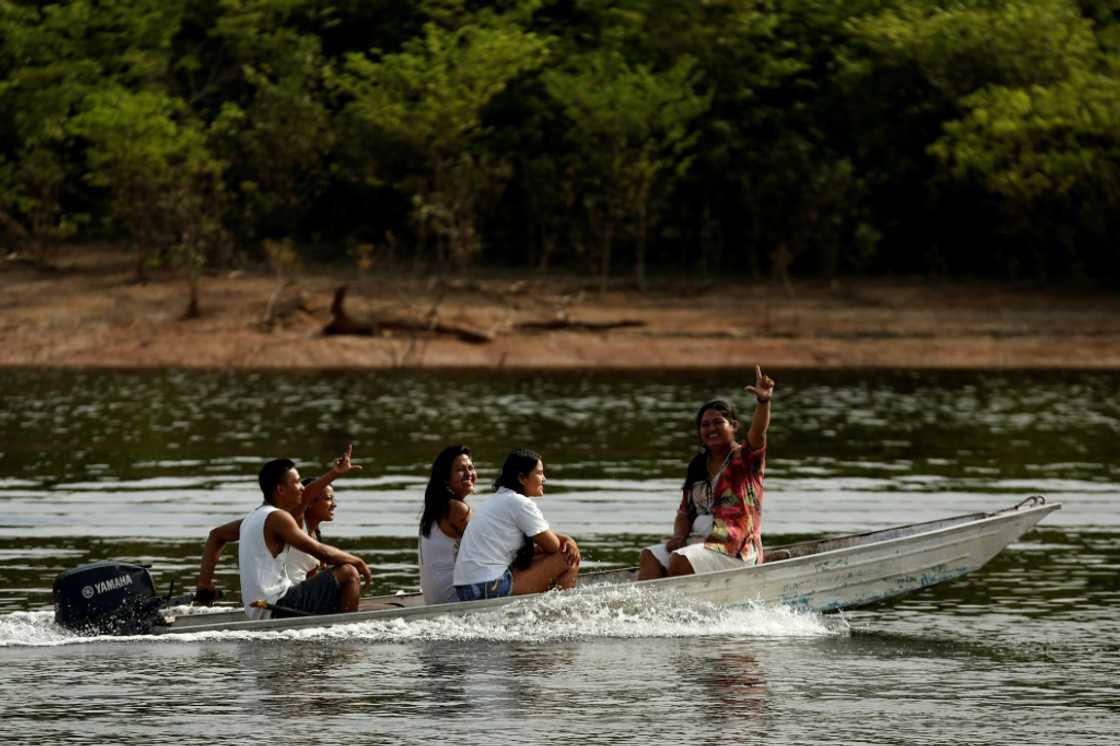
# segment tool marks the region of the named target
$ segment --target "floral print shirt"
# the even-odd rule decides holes
[[[753,451],[746,445],[731,451],[712,487],[710,511],[697,505],[691,490],[684,490],[678,512],[687,515],[691,524],[700,512],[712,512],[713,526],[705,541],[706,548],[740,559],[751,564],[761,564],[763,560],[761,536],[761,514],[763,498],[763,481],[765,466],[765,447]]]

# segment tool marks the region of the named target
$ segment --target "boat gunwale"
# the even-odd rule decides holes
[[[864,538],[887,532],[945,522],[972,516],[981,516],[973,520],[966,520],[929,531],[920,531],[869,542],[862,542],[814,553],[791,557],[742,568],[733,568],[700,574],[661,578],[639,582],[651,584],[673,581],[685,581],[696,578],[716,578],[729,575],[761,572],[770,567],[795,565],[817,560],[825,556],[831,557],[897,543],[959,530],[965,526],[972,527],[996,521],[1005,521],[1034,512],[1042,512],[1043,516],[1036,520],[1035,525],[1048,513],[1061,508],[1061,503],[1045,503],[1023,509],[1012,507],[998,512],[966,514],[939,520],[893,527],[865,533],[840,536],[820,540],[821,543],[851,538]],[[814,542],[803,542],[792,546]],[[784,547],[774,547],[773,551]]]
[[[977,512],[917,523],[775,547],[769,551],[853,539],[862,540],[848,545],[751,566],[691,575],[619,582],[594,582],[581,586],[585,588],[630,585],[662,591],[697,583],[713,584],[732,576],[742,576],[766,572],[778,567],[787,568],[853,553],[885,548],[891,545],[997,522],[1008,522],[1033,513],[1042,513],[1031,526],[1036,525],[1045,515],[1063,507],[1059,502],[1046,502],[1025,507],[1023,503],[994,512]],[[534,598],[544,594],[530,594],[464,602],[457,601],[439,604],[419,604],[323,615],[252,620],[248,619],[211,623],[172,624],[151,630],[153,635],[166,635],[226,631],[264,631],[311,627],[325,627],[441,613],[461,614],[487,610]],[[637,568],[631,567],[589,573],[585,577],[632,574]],[[875,535],[906,530],[903,534],[876,541],[865,541]],[[366,599],[367,603],[384,599],[383,603],[390,604],[401,596],[387,595]],[[923,531],[923,527],[947,523],[939,528]],[[182,617],[207,617],[206,613]],[[406,594],[413,599],[420,594]]]

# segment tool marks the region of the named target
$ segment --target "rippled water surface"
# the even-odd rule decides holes
[[[589,568],[633,565],[640,548],[669,532],[685,463],[692,452],[694,407],[714,395],[736,395],[743,381],[713,373],[262,373],[2,370],[0,388],[0,732],[16,743],[470,742],[929,743],[1114,743],[1119,731],[1120,569],[1120,376],[1108,373],[775,373],[779,386],[769,444],[764,540],[771,545],[829,533],[858,531],[1013,505],[1027,495],[1040,493],[1064,506],[976,574],[893,603],[829,617],[747,605],[719,608],[673,598],[655,605],[629,588],[605,598],[563,593],[456,620],[398,621],[281,633],[209,633],[175,639],[84,639],[53,627],[49,588],[58,571],[95,559],[120,558],[149,563],[162,590],[192,588],[205,532],[259,504],[255,473],[265,459],[290,455],[307,475],[324,468],[349,440],[363,471],[338,481],[338,518],[324,527],[325,538],[370,560],[379,592],[416,588],[415,529],[429,460],[448,442],[470,443],[484,483],[511,447],[525,445],[542,452],[550,480],[541,507],[553,526],[578,538]],[[229,551],[217,578],[236,597],[236,552]]]

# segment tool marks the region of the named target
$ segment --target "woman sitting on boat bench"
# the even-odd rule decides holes
[[[579,548],[570,537],[551,531],[534,499],[543,496],[545,479],[543,462],[538,454],[526,449],[516,449],[508,455],[495,485],[496,492],[480,507],[476,508],[464,532],[454,570],[453,581],[458,599],[465,601],[542,592],[554,587],[569,588],[575,586],[580,560]],[[526,536],[531,537],[536,551],[529,566],[523,570],[511,567]]]
[[[422,591],[426,605],[458,601],[453,585],[453,573],[460,542],[470,518],[471,507],[464,500],[473,493],[476,480],[476,473],[469,448],[462,445],[453,445],[442,450],[432,464],[430,478],[425,491],[424,507],[419,527],[418,560]]]
[[[718,399],[702,404],[696,416],[696,424],[702,449],[689,464],[672,536],[667,542],[644,549],[640,557],[639,580],[731,569],[762,563],[761,522],[766,441],[774,383],[756,364],[756,383],[744,388],[755,395],[757,402],[745,444],[737,443],[736,437],[740,424],[733,403]]]

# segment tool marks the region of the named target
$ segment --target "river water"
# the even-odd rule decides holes
[[[763,541],[773,544],[1011,506],[1033,493],[1063,506],[975,575],[892,603],[826,616],[749,605],[721,608],[671,598],[655,606],[632,590],[620,589],[606,600],[562,593],[455,620],[378,623],[284,633],[214,633],[176,638],[80,639],[53,626],[50,587],[57,572],[88,561],[116,557],[150,564],[161,591],[192,588],[205,532],[259,504],[255,471],[269,457],[292,456],[306,476],[320,471],[352,440],[361,472],[338,481],[338,519],[324,526],[324,539],[364,556],[375,569],[377,593],[416,589],[415,530],[429,460],[448,442],[470,443],[484,484],[511,447],[527,445],[543,454],[549,479],[541,507],[551,524],[580,541],[587,569],[633,565],[639,549],[669,532],[685,464],[693,449],[693,408],[712,395],[733,395],[745,381],[721,373],[522,373],[91,371],[0,370],[0,734],[12,743],[535,743],[560,740],[576,743],[1106,744],[1120,732],[1120,496],[1120,375],[1112,373],[770,372],[779,380],[768,457]],[[237,596],[236,552],[226,552],[217,580]]]

